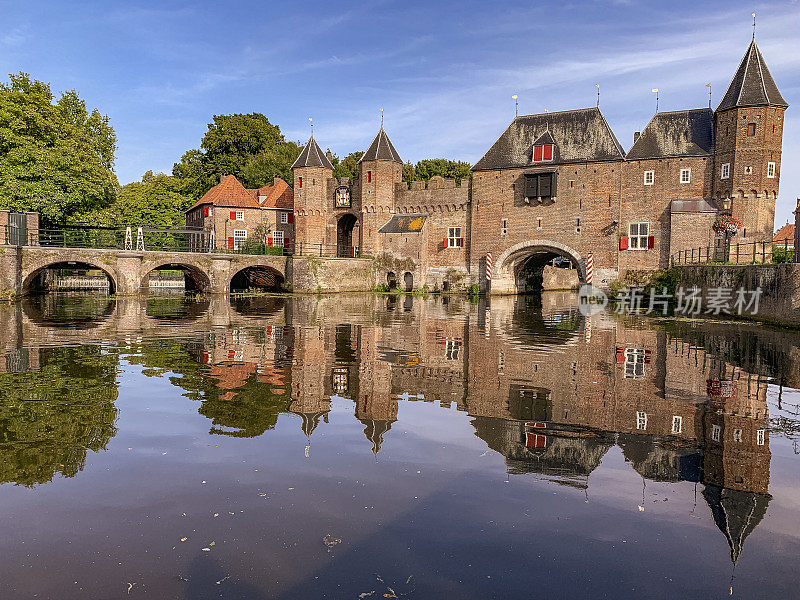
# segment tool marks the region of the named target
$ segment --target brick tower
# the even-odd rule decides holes
[[[771,241],[773,233],[775,204],[779,187],[784,112],[789,105],[782,96],[771,74],[756,43],[753,39],[716,111],[716,143],[714,185],[714,197],[720,201],[731,200],[732,215],[742,220],[742,228],[734,241]]]
[[[292,166],[294,183],[295,236],[298,243],[303,245],[302,253],[314,252],[319,244],[326,244],[326,226],[328,214],[332,200],[328,201],[328,184],[333,176],[333,165],[322,151],[312,135],[299,156]]]
[[[366,252],[378,253],[381,249],[378,238],[373,235],[384,223],[390,219],[395,210],[395,185],[402,183],[402,161],[382,126],[368,149],[360,160],[360,176],[359,181],[362,212],[365,223],[361,230],[365,232],[362,244]]]

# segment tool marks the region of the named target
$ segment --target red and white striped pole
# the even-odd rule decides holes
[[[593,281],[593,253],[588,253],[587,261],[586,274],[586,279],[587,283],[591,285]]]
[[[487,253],[485,258],[486,276],[487,280],[492,280],[492,253]]]

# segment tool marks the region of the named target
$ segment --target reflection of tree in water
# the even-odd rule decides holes
[[[288,383],[281,383],[281,369],[263,368],[258,372],[255,363],[227,361],[210,366],[202,364],[201,360],[206,344],[199,341],[193,342],[161,340],[157,343],[143,345],[137,352],[138,356],[130,356],[130,362],[144,365],[143,373],[148,376],[161,377],[173,372],[169,379],[172,384],[186,391],[185,397],[201,402],[198,412],[213,422],[209,433],[240,437],[255,437],[276,426],[279,413],[288,412],[290,400]]]
[[[49,482],[59,472],[65,477],[73,477],[84,468],[88,449],[97,452],[104,449],[117,430],[114,425],[117,415],[115,403],[118,393],[115,380],[117,360],[116,354],[105,353],[97,346],[85,346],[74,348],[54,348],[41,351],[40,370],[0,375],[0,483],[11,482],[27,486]]]
[[[26,315],[33,323],[55,327],[67,327],[71,329],[84,329],[94,327],[112,314],[115,306],[115,301],[112,297],[101,294],[71,295],[47,294],[25,298],[21,305]]]

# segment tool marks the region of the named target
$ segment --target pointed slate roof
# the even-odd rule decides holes
[[[706,485],[702,494],[710,508],[716,524],[727,540],[730,550],[731,561],[736,564],[741,554],[745,540],[761,521],[765,515],[772,496],[718,487],[713,485]]]
[[[381,128],[369,147],[362,157],[359,162],[367,161],[382,160],[397,162],[402,164],[402,160],[388,137],[382,126]]]
[[[222,179],[220,183],[213,187],[189,208],[187,212],[192,210],[197,207],[206,204],[210,204],[216,206],[242,208],[259,208],[259,203],[253,194],[249,191],[245,189],[235,176],[231,175],[227,175]]]
[[[716,111],[720,111],[740,107],[766,105],[788,107],[788,103],[783,98],[772,76],[754,39],[743,58],[724,96]]]
[[[710,108],[656,113],[626,155],[629,160],[684,156],[707,156],[714,152],[714,113]]]
[[[291,168],[306,167],[320,167],[334,170],[331,163],[322,151],[312,135],[299,156],[293,164]]]
[[[623,149],[598,107],[516,117],[505,131],[477,163],[472,167],[473,171],[531,166],[532,147],[545,135],[549,135],[554,145],[554,154],[553,161],[546,164],[557,164],[619,160],[624,160],[625,156]]]

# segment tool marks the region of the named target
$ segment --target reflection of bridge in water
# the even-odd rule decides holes
[[[145,368],[182,375],[173,381],[200,403],[199,412],[211,421],[210,433],[238,437],[260,436],[275,426],[280,414],[297,414],[299,428],[309,438],[326,423],[332,395],[352,399],[355,418],[362,422],[368,449],[377,455],[391,440],[400,398],[457,407],[471,416],[475,434],[505,458],[508,474],[534,477],[579,489],[588,489],[592,474],[615,445],[633,470],[648,481],[700,483],[715,521],[727,538],[733,561],[737,560],[745,539],[765,513],[769,500],[770,465],[767,376],[797,387],[796,339],[740,325],[735,328],[752,349],[740,352],[744,360],[760,348],[772,348],[746,369],[713,346],[731,335],[715,324],[706,332],[656,329],[597,316],[590,325],[574,310],[564,310],[563,297],[536,310],[523,298],[505,298],[475,305],[459,299],[421,301],[410,296],[400,299],[371,296],[349,297],[345,307],[340,298],[255,298],[232,302],[220,297],[201,305],[184,299],[116,300],[105,298],[66,302],[48,297],[0,312],[0,325],[13,334],[6,337],[4,370],[35,373],[52,364],[59,345],[116,340]]]

